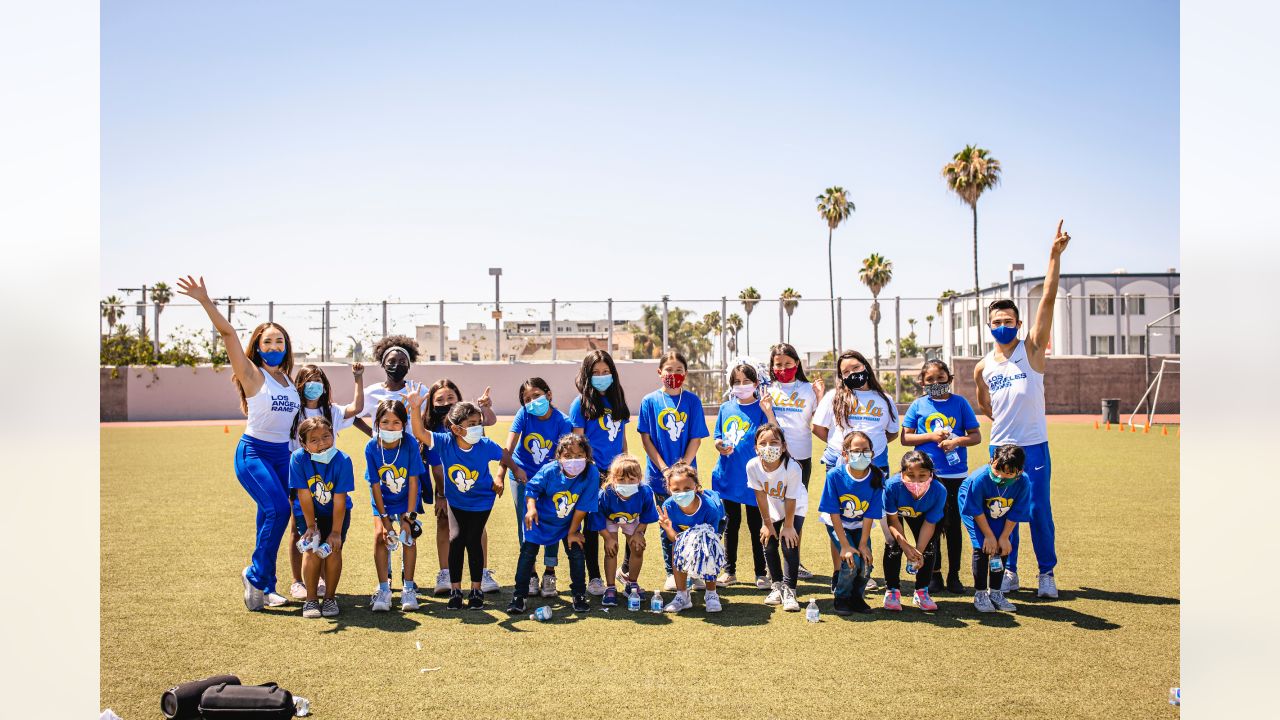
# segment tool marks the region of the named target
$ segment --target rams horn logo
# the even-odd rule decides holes
[[[725,445],[732,447],[736,447],[743,438],[751,429],[751,425],[750,421],[738,416],[729,416],[722,425],[722,440]]]
[[[986,504],[987,509],[990,515],[994,519],[1001,518],[1008,513],[1012,506],[1013,502],[1012,498],[995,497],[993,498],[988,498]]]
[[[332,484],[325,484],[319,475],[315,475],[308,479],[308,489],[312,494],[316,502],[322,505],[328,505],[332,499]]]
[[[638,522],[639,517],[639,513],[620,512],[611,513],[608,517],[608,521],[617,525],[627,525]]]
[[[558,519],[568,517],[576,504],[579,496],[567,490],[555,493],[552,498]]]
[[[609,433],[609,441],[614,443],[621,428],[621,424],[613,420],[610,410],[606,408],[604,413],[598,418],[598,422],[601,429]]]
[[[393,465],[384,465],[379,468],[378,474],[381,482],[391,494],[400,494],[403,490],[407,481],[407,469]]]
[[[935,412],[926,417],[924,424],[926,431],[931,433],[940,431],[942,428],[955,429],[956,421],[939,412]]]
[[[840,496],[840,501],[843,517],[850,519],[856,519],[861,518],[868,508],[868,502],[863,500],[852,494],[844,494]]]
[[[479,477],[479,473],[469,469],[463,465],[459,464],[454,464],[449,467],[447,474],[450,480],[457,487],[460,492],[466,493],[474,486]]]
[[[898,508],[898,512],[902,517],[913,518],[918,517],[922,515],[913,508],[909,506],[902,506]]]
[[[540,465],[544,463],[553,444],[538,433],[530,433],[524,441],[524,447],[530,454],[535,464]]]
[[[668,432],[669,437],[672,442],[678,442],[685,427],[688,413],[680,412],[672,408],[665,408],[658,413],[657,420],[658,426]]]

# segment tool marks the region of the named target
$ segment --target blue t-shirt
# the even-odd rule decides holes
[[[846,465],[842,464],[828,471],[819,504],[819,512],[839,515],[844,526],[851,529],[862,526],[862,521],[879,519],[883,517],[883,486],[879,489],[872,489],[872,475],[879,475],[881,471],[877,467],[871,466],[867,476],[860,480],[856,479],[849,474]]]
[[[599,489],[599,474],[596,467],[590,463],[577,477],[569,478],[565,476],[559,462],[553,461],[544,466],[525,486],[525,498],[534,498],[539,521],[524,532],[524,541],[544,546],[556,543],[567,537],[575,510],[590,514],[597,509]]]
[[[637,431],[648,435],[659,455],[668,466],[674,464],[682,458],[692,439],[708,437],[708,433],[702,403],[698,396],[686,390],[674,398],[660,389],[652,392],[644,397],[640,407]],[[668,495],[662,473],[652,460],[647,461],[647,479],[657,495]],[[692,463],[696,468],[696,457]]]
[[[714,438],[722,439],[723,444],[733,446],[734,451],[727,455],[718,455],[717,463],[712,472],[712,487],[723,499],[756,507],[755,493],[747,485],[746,464],[756,456],[755,441],[757,429],[768,421],[758,402],[743,406],[735,399],[731,399],[720,406],[715,425]]]
[[[885,515],[899,515],[904,518],[923,517],[926,522],[935,524],[941,521],[944,515],[947,491],[942,483],[935,480],[921,498],[915,498],[904,484],[900,474],[895,474],[886,482],[883,493],[883,506]]]
[[[724,506],[718,494],[709,490],[703,490],[698,493],[700,500],[698,507],[692,514],[686,514],[672,497],[663,502],[663,507],[675,530],[678,535],[699,524],[708,524],[717,529],[720,521],[725,515]]]
[[[589,422],[584,415],[581,395],[570,405],[569,418],[572,427],[582,429],[592,451],[593,460],[602,471],[607,471],[615,457],[622,452],[625,439],[625,426],[627,421],[614,421],[611,416],[611,408],[607,400],[603,400],[605,413]]]
[[[627,525],[633,523],[651,524],[658,521],[657,510],[652,488],[642,483],[638,486],[639,490],[629,498],[624,499],[610,486],[599,489],[597,510],[588,517],[588,528],[597,531],[605,530],[608,521],[618,525]]]
[[[496,498],[489,466],[489,462],[500,461],[503,456],[503,448],[486,437],[466,451],[461,448],[452,432],[433,432],[433,443],[444,469],[445,481],[445,496],[449,506],[466,511],[482,511],[491,509]]]
[[[911,433],[924,434],[935,432],[944,426],[951,428],[952,437],[963,437],[971,430],[981,427],[970,404],[963,396],[953,393],[946,401],[939,401],[927,396],[921,397],[912,402],[903,418],[902,427]],[[953,466],[946,461],[946,454],[935,442],[929,441],[915,448],[929,456],[933,463],[937,475],[953,477],[968,475],[967,447],[959,447],[955,449],[960,461]]]
[[[531,478],[554,458],[556,444],[562,436],[573,432],[573,427],[568,418],[561,412],[553,407],[545,420],[528,412],[522,407],[517,412],[513,420],[510,430],[518,436],[518,442],[512,457],[514,462]]]
[[[370,501],[375,517],[378,513],[372,494],[372,484],[379,483],[385,511],[390,515],[398,515],[410,511],[409,478],[416,475],[420,487],[425,482],[430,482],[420,451],[419,443],[410,435],[405,433],[396,449],[382,449],[377,437],[371,438],[365,446],[366,464],[365,480],[371,485]],[[413,498],[413,507],[416,507],[418,498]]]
[[[349,456],[339,450],[327,463],[314,462],[307,451],[300,448],[291,454],[289,465],[289,489],[305,489],[311,492],[314,510],[317,515],[332,516],[333,510],[333,494],[338,493],[346,493],[345,507],[349,511],[352,507],[351,493],[354,489],[353,465]],[[292,502],[294,514],[301,514],[300,501],[295,497]]]
[[[1002,489],[994,481],[990,474],[990,465],[978,469],[963,482],[958,494],[958,503],[968,526],[976,515],[985,514],[991,531],[998,537],[1003,530],[1005,522],[1027,522],[1031,521],[1029,480],[1025,472],[1017,479]],[[972,538],[980,544],[982,536],[976,531]]]

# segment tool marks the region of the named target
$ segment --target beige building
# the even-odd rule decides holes
[[[438,324],[416,326],[415,334],[424,362],[494,362],[495,331],[489,324],[471,322],[459,329],[456,339],[450,337],[447,323],[443,328]],[[550,321],[513,321],[504,325],[501,346],[502,362],[549,362],[553,359],[551,350],[552,338]],[[555,359],[559,361],[582,360],[592,349],[608,350],[609,325],[607,320],[588,321],[556,320]],[[613,356],[616,360],[631,360],[634,348],[634,333],[624,329],[625,321],[614,321]],[[440,350],[442,333],[444,338],[443,358]]]

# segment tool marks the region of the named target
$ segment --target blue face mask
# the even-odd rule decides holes
[[[336,447],[331,446],[330,448],[318,453],[310,453],[312,460],[319,463],[326,464],[330,462],[330,461],[337,452]]]
[[[696,495],[696,491],[692,490],[688,491],[672,493],[671,496],[680,507],[686,507],[692,503]]]
[[[849,454],[847,464],[852,470],[860,472],[871,465],[873,458],[871,453],[858,452]]]
[[[544,395],[536,398],[525,404],[524,408],[527,412],[540,417],[546,414],[550,408],[550,400]]]
[[[594,389],[600,392],[606,392],[612,385],[614,380],[612,374],[608,375],[604,375],[592,376],[591,383]]]
[[[379,439],[384,442],[389,443],[393,443],[401,440],[403,433],[401,430],[391,430],[379,429]]]
[[[306,400],[316,400],[320,398],[324,391],[323,383],[316,381],[309,381],[304,384],[303,389],[303,394]]]
[[[1004,345],[1013,342],[1017,336],[1017,330],[1016,326],[1000,326],[991,328],[991,334],[997,343]]]
[[[275,367],[279,366],[285,358],[285,351],[267,351],[259,349],[259,355],[263,362],[266,366]]]

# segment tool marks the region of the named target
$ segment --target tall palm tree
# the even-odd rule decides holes
[[[910,329],[910,337],[914,338],[916,334],[914,328],[918,321],[913,318],[908,318],[907,322],[908,322]]]
[[[998,160],[990,156],[988,150],[972,145],[966,145],[964,149],[954,155],[952,161],[943,166],[942,175],[948,187],[952,191],[971,208],[973,220],[973,243],[975,308],[980,304],[980,290],[978,264],[978,239],[977,230],[978,224],[976,208],[977,202],[984,192],[997,186],[1000,181],[1001,165]]]
[[[893,263],[878,253],[873,253],[864,260],[859,275],[859,280],[871,290],[873,298],[870,314],[870,319],[873,325],[873,346],[875,353],[875,369],[880,370],[880,343],[878,335],[878,327],[881,317],[878,296],[882,289],[891,281],[893,272]]]
[[[780,297],[783,307],[787,317],[787,342],[790,342],[791,319],[794,311],[798,304],[798,300],[801,299],[801,294],[795,290],[788,287],[782,293]]]
[[[743,318],[735,313],[731,313],[726,320],[726,328],[729,334],[728,346],[731,351],[736,353],[739,347],[738,340],[738,334],[743,329],[744,323]]]
[[[823,194],[816,197],[817,209],[820,215],[826,223],[829,231],[828,241],[829,290],[833,357],[838,357],[839,351],[836,347],[836,321],[832,253],[833,231],[855,211],[854,203],[849,199],[846,190],[839,186],[833,186],[825,190]]]
[[[157,282],[149,291],[150,298],[154,305],[155,310],[154,345],[155,351],[158,357],[160,350],[160,328],[159,321],[160,315],[164,308],[172,300],[172,290],[165,282]]]
[[[719,336],[721,333],[721,316],[719,312],[714,310],[704,315],[697,327],[700,335],[707,340],[707,347],[709,352],[713,352],[715,345],[709,340],[712,335]],[[709,358],[704,357],[703,360],[704,365],[710,365]]]
[[[750,355],[750,334],[749,327],[751,314],[755,306],[760,300],[760,294],[752,285],[739,292],[739,298],[746,314],[746,334],[747,354]]]
[[[113,332],[117,323],[124,313],[124,309],[121,299],[117,296],[113,294],[104,299],[101,303],[101,314],[106,319],[109,329],[109,333]]]
[[[928,344],[931,344],[931,334],[932,324],[935,319],[935,315],[929,314],[925,318],[928,325],[927,336],[927,340]]]

